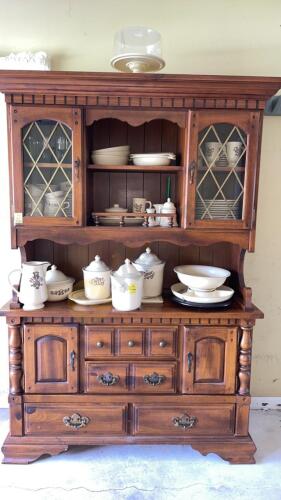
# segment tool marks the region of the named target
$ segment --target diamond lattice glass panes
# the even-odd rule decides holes
[[[224,123],[220,123],[207,127],[199,134],[198,155],[198,169],[196,191],[196,203],[195,218],[198,220],[236,220],[242,219],[244,190],[245,165],[247,142],[246,134],[235,125]]]
[[[25,126],[22,132],[23,161],[24,171],[24,216],[72,217],[72,130],[62,122],[49,120],[37,120]]]

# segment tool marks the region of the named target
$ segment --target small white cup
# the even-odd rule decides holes
[[[234,164],[238,163],[242,153],[243,144],[239,141],[229,141],[231,142],[227,142],[226,147],[227,159],[230,164]]]

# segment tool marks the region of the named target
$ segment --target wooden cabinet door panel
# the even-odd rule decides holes
[[[197,436],[207,436],[216,435],[220,436],[233,435],[234,431],[235,417],[235,405],[233,404],[183,405],[161,405],[156,403],[155,405],[145,404],[137,404],[133,405],[134,413],[134,429],[133,433],[136,435],[177,435],[185,437],[196,435]]]
[[[65,404],[35,403],[29,403],[24,405],[24,427],[26,435],[53,435],[72,434],[76,436],[83,435],[121,435],[126,433],[127,421],[127,405],[119,404],[112,405],[108,404],[98,405],[93,404],[89,405],[74,402]]]
[[[25,392],[30,393],[73,393],[77,392],[78,382],[78,334],[76,326],[42,325],[26,325],[24,328],[24,370]]]
[[[235,388],[236,349],[237,347],[237,329],[233,328],[214,328],[216,327],[205,328],[193,327],[185,330],[184,341],[183,384],[183,392],[187,393],[208,394],[216,394],[235,393]]]

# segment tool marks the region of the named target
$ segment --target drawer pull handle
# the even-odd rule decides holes
[[[135,346],[135,342],[133,340],[129,340],[128,343],[128,347],[134,347]]]
[[[75,371],[75,351],[73,351],[75,350],[71,351],[70,356],[70,364],[72,371]]]
[[[103,348],[104,346],[104,342],[100,341],[99,340],[96,344],[96,347],[99,348]]]
[[[159,345],[161,348],[165,348],[167,346],[167,342],[165,340],[161,340],[159,344]]]
[[[166,379],[167,378],[163,375],[159,375],[158,373],[154,372],[150,375],[145,375],[143,378],[143,379],[145,383],[150,385],[155,386],[162,384]]]
[[[115,385],[119,383],[120,378],[118,375],[114,375],[110,372],[106,372],[108,373],[102,374],[97,376],[97,379],[101,385],[110,386]]]
[[[188,414],[184,414],[180,417],[174,417],[172,420],[173,423],[175,427],[180,427],[184,429],[192,428],[193,427],[197,424],[198,420],[197,418],[193,416],[189,416]]]
[[[188,370],[186,370],[190,373],[191,371],[193,359],[193,356],[191,352],[188,352],[187,357],[187,366]]]
[[[72,429],[77,430],[81,428],[87,426],[90,421],[91,420],[87,417],[84,417],[77,413],[72,414],[74,415],[63,417],[63,422],[67,427],[71,427]]]

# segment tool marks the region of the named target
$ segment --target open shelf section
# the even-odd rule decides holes
[[[165,172],[169,172],[171,173],[181,171],[183,167],[179,166],[168,165],[160,166],[148,166],[126,165],[97,165],[89,164],[88,167],[89,170],[100,171],[116,171],[131,172],[129,171],[138,172],[154,172],[158,173]]]

